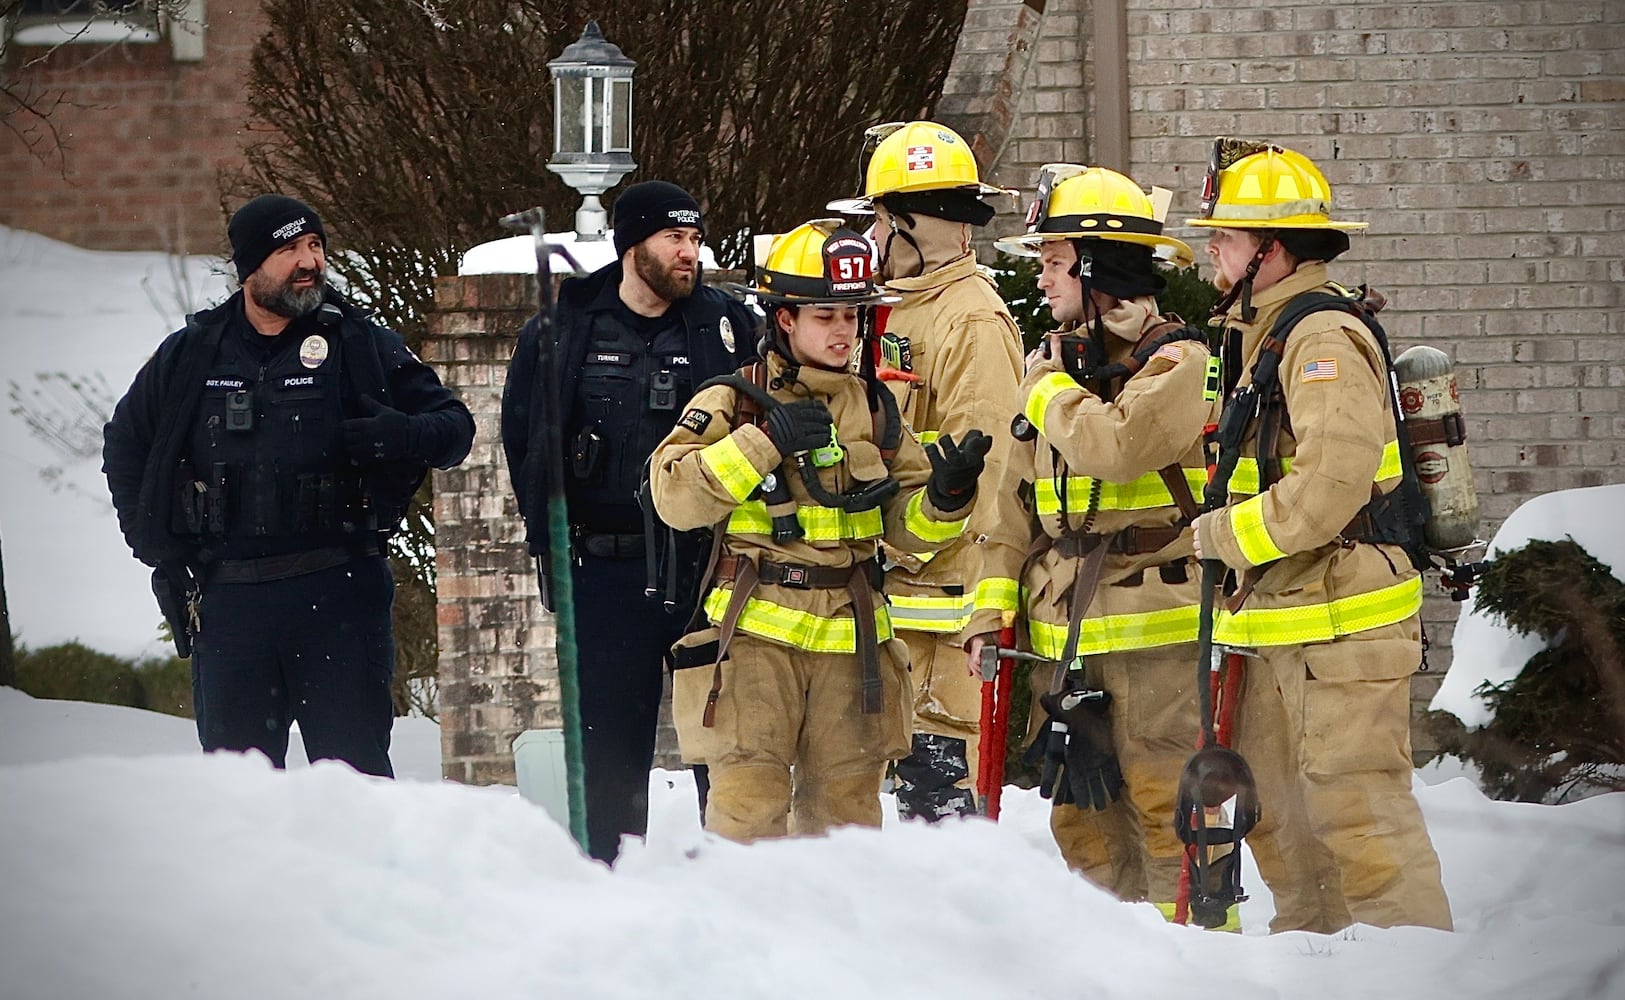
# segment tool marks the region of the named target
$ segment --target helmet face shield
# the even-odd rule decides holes
[[[1245,157],[1272,148],[1269,143],[1220,136],[1215,139],[1203,183],[1199,212],[1199,217],[1204,219],[1211,218],[1218,201],[1219,191],[1219,179],[1221,172]]]

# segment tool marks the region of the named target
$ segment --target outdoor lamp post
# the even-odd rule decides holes
[[[548,66],[554,82],[555,151],[547,166],[585,198],[576,215],[575,226],[579,240],[603,240],[608,216],[598,197],[636,167],[631,157],[632,77],[636,63],[605,39],[595,21],[589,21],[580,39],[568,46]]]

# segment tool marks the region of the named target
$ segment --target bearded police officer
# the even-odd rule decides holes
[[[667,586],[667,572],[701,560],[698,542],[683,538],[671,553],[659,543],[657,572],[649,573],[647,546],[667,537],[662,525],[649,532],[637,499],[645,461],[675,424],[700,382],[736,369],[751,351],[756,323],[746,306],[700,283],[699,255],[705,228],[700,207],[690,194],[670,182],[650,181],[628,187],[613,204],[613,241],[619,259],[588,276],[565,280],[559,289],[553,382],[539,364],[539,321],[534,316],[523,329],[508,371],[501,416],[504,446],[531,553],[539,558],[545,592],[548,542],[545,428],[540,419],[542,393],[556,392],[561,403],[566,495],[571,530],[589,854],[598,860],[614,861],[622,835],[643,836],[647,827],[648,794],[665,657],[691,615],[696,572],[684,573]],[[698,771],[703,806],[705,775]]]
[[[227,228],[241,289],[223,304],[190,317],[141,368],[104,430],[104,468],[124,536],[137,558],[155,567],[154,586],[182,649],[191,641],[197,726],[204,751],[259,749],[278,767],[284,767],[290,724],[297,720],[309,760],[336,758],[367,774],[389,776],[394,651],[390,614],[394,585],[382,547],[430,466],[448,469],[467,456],[475,429],[469,412],[395,333],[375,323],[326,285],[326,233],[312,208],[289,197],[264,194],[239,208]]]

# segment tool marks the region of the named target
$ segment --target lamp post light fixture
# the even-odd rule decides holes
[[[555,152],[546,166],[585,197],[574,223],[579,240],[603,240],[608,216],[598,197],[637,167],[631,157],[632,77],[636,63],[607,41],[595,21],[589,21],[580,39],[565,48],[558,57],[547,64],[553,79]]]

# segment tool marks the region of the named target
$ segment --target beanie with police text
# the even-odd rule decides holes
[[[313,233],[326,242],[326,234],[319,216],[308,206],[294,198],[273,194],[265,194],[252,199],[235,212],[228,225],[228,236],[239,281],[244,280],[258,268],[270,254],[285,244],[307,233]]]
[[[613,205],[613,245],[618,256],[623,256],[628,249],[663,229],[679,227],[694,227],[704,236],[704,223],[699,204],[688,192],[674,184],[661,181],[647,181],[630,186],[618,196]]]

